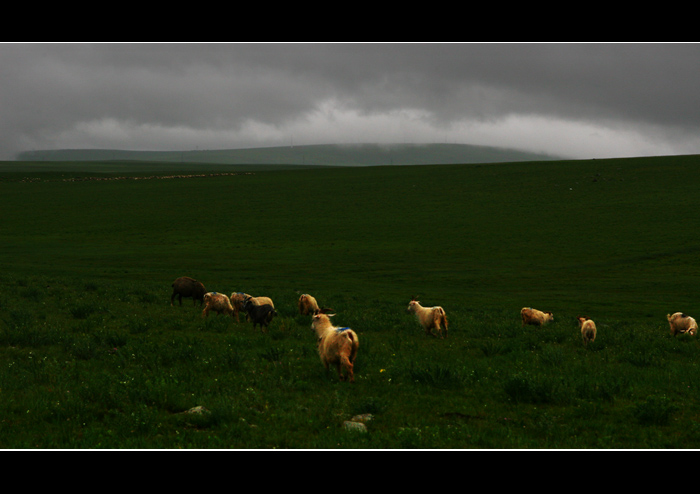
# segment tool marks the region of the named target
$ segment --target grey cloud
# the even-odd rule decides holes
[[[414,111],[424,131],[430,125],[438,134],[468,122],[494,122],[516,115],[601,125],[601,129],[634,129],[649,134],[649,139],[684,144],[681,149],[693,149],[695,130],[700,122],[700,101],[696,89],[700,76],[700,44],[362,44],[164,44],[0,44],[0,158],[7,159],[28,147],[67,147],[90,144],[90,128],[100,122],[102,139],[93,143],[94,147],[111,145],[132,149],[139,129],[151,129],[137,145],[154,147],[177,143],[185,149],[193,149],[197,141],[220,147],[244,145],[243,133],[250,143],[256,140],[249,129],[264,126],[272,133],[311,132],[297,138],[311,143],[329,129],[316,130],[310,123],[330,100],[339,110],[328,117],[330,122],[347,111],[390,128],[384,116]],[[124,142],[108,136],[106,122],[116,122],[134,130]],[[181,141],[173,137],[179,129],[187,129]],[[393,127],[410,125],[405,119]],[[508,146],[508,135],[503,135],[503,146]],[[372,135],[381,140],[380,128]]]

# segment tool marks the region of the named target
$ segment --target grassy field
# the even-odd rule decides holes
[[[0,448],[144,448],[373,449],[700,448],[700,380],[697,337],[670,337],[665,314],[679,310],[700,317],[697,293],[700,214],[695,203],[700,179],[700,156],[472,165],[250,170],[244,167],[126,166],[103,164],[86,171],[84,164],[3,164],[0,168],[1,239],[0,278]],[[170,307],[171,282],[182,274],[198,278],[212,291],[272,296],[279,313],[266,335],[224,316],[204,318],[190,299]],[[309,317],[296,314],[296,299],[305,291],[336,311],[335,323],[355,329],[360,339],[355,384],[342,383],[320,366]],[[405,308],[413,294],[425,305],[443,305],[451,322],[448,339],[426,337]],[[524,305],[555,312],[555,322],[543,328],[521,327],[519,312]],[[581,314],[595,319],[599,338],[585,349],[574,318]],[[365,412],[373,415],[365,433],[345,430],[343,422]],[[183,413],[198,405],[207,408],[204,414]]]

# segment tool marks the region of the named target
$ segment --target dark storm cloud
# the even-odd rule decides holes
[[[342,142],[446,141],[528,148],[560,154],[585,155],[587,148],[597,145],[597,152],[646,154],[700,152],[695,130],[700,123],[700,102],[695,88],[700,80],[699,44],[170,44],[0,44],[0,159],[10,159],[21,150],[78,147],[141,149],[227,148],[286,143],[292,135],[296,143]]]

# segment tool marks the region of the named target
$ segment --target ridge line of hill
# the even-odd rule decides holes
[[[169,151],[135,151],[115,149],[70,149],[25,151],[17,155],[16,161],[151,161],[185,163],[268,165],[273,164],[339,166],[413,165],[426,164],[455,164],[561,160],[566,158],[505,148],[460,144],[341,144],[286,146],[211,150]]]

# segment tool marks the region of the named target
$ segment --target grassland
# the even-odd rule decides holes
[[[697,293],[700,215],[695,204],[700,177],[699,157],[432,166],[250,170],[208,166],[213,175],[173,179],[172,168],[150,165],[134,170],[56,164],[42,170],[13,163],[0,168],[2,213],[0,272],[0,448],[309,448],[314,449],[513,448],[697,448],[700,444],[700,380],[697,337],[670,337],[664,315],[676,311],[700,315]],[[279,313],[267,334],[255,333],[251,325],[217,316],[202,320],[200,307],[170,305],[170,282],[183,274],[201,279],[209,290],[272,296]],[[361,341],[355,384],[340,383],[320,365],[308,317],[297,315],[294,304],[302,291],[337,311],[336,323],[356,329]],[[448,340],[426,337],[404,308],[414,294],[426,305],[442,304],[451,323]],[[555,323],[543,328],[521,328],[518,311],[525,305],[555,312]],[[574,318],[580,313],[594,318],[600,331],[596,342],[584,349]],[[343,430],[342,422],[364,412],[374,415],[365,434]],[[178,167],[177,175],[210,175],[194,167]],[[198,405],[210,411],[202,415],[182,413]]]

